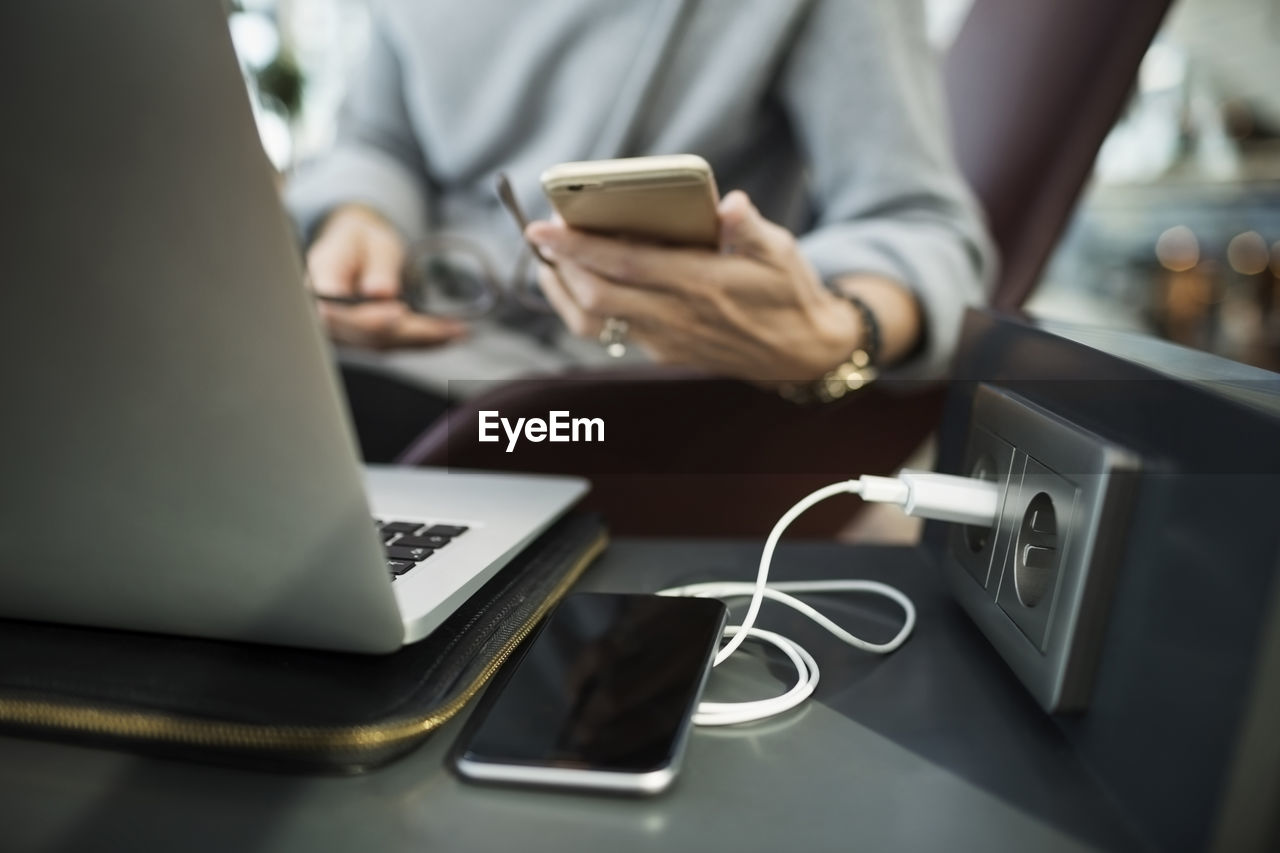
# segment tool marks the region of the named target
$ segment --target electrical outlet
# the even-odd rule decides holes
[[[946,572],[958,599],[1037,700],[1049,711],[1081,710],[1087,705],[1112,587],[1139,464],[1138,457],[1012,393],[983,384],[975,392],[965,463],[971,475],[988,477],[1001,485],[1000,514],[991,529],[956,528],[951,531]]]
[[[1008,531],[998,527],[984,528],[973,526],[953,526],[950,531],[952,552],[973,578],[985,589],[990,585],[995,555],[1007,546]],[[970,476],[997,482],[1001,488],[998,505],[1004,506],[1014,464],[1014,447],[980,426],[971,429],[969,445],[964,462],[964,473]]]
[[[1076,530],[1076,505],[1080,490],[1069,480],[1028,456],[1015,499],[1005,505],[1004,515],[1015,530],[996,594],[996,603],[1039,651],[1045,651],[1051,617],[1058,600],[1057,594],[1064,569],[1071,565],[1071,548]]]

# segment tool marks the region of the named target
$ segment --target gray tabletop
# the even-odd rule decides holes
[[[843,646],[796,616],[767,609],[762,623],[794,636],[816,655],[824,675],[815,701],[784,719],[735,729],[695,731],[681,778],[666,795],[642,800],[478,787],[460,782],[445,767],[445,754],[460,729],[457,719],[411,755],[381,770],[357,777],[285,776],[156,760],[80,747],[0,737],[0,849],[9,850],[159,849],[210,850],[633,850],[1059,850],[1134,847],[1123,823],[1059,735],[950,599],[921,550],[801,543],[784,546],[775,561],[778,578],[863,577],[894,582],[915,599],[921,618],[915,635],[898,653],[882,659]],[[616,542],[580,584],[580,589],[651,590],[674,582],[752,577],[760,549],[756,543],[632,541]],[[710,689],[721,696],[747,696],[780,689],[788,671],[763,651],[752,651],[716,670]],[[889,637],[898,617],[891,604],[831,596],[820,605],[853,630]]]

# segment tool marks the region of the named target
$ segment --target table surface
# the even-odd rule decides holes
[[[462,720],[455,720],[412,754],[380,770],[352,778],[279,775],[158,760],[76,746],[0,737],[0,848],[7,850],[180,849],[292,851],[505,850],[714,850],[1022,850],[1133,849],[1136,840],[1046,715],[1040,711],[946,592],[940,576],[921,549],[802,543],[784,544],[774,561],[778,579],[869,578],[896,584],[916,602],[920,619],[911,641],[887,658],[845,647],[797,615],[766,605],[761,624],[781,630],[813,651],[823,671],[815,701],[781,719],[734,729],[694,731],[681,777],[669,792],[651,799],[633,799],[481,787],[460,782],[444,765]],[[625,540],[614,543],[578,588],[643,592],[678,582],[753,577],[760,545],[743,542]],[[757,696],[781,689],[789,670],[760,649],[718,667],[708,688],[720,696]],[[823,596],[818,606],[857,633],[886,638],[897,629],[894,604],[852,596]]]

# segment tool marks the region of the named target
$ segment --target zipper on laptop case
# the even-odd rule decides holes
[[[342,727],[276,727],[253,724],[208,722],[161,712],[112,710],[62,704],[54,701],[0,699],[0,722],[18,725],[153,742],[234,749],[296,752],[344,752],[357,753],[397,746],[431,732],[450,719],[474,697],[606,547],[608,537],[602,532],[481,672],[454,699],[430,714],[379,725]]]

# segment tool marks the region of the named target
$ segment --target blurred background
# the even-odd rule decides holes
[[[1101,149],[1089,187],[1027,310],[1041,317],[1144,332],[1277,372],[1280,366],[1280,0],[1179,0],[1144,61],[1129,105]],[[230,13],[231,30],[255,107],[264,147],[280,171],[324,150],[332,139],[346,80],[366,49],[368,26],[364,0],[236,0]],[[931,39],[943,51],[963,22],[970,0],[926,0]]]

